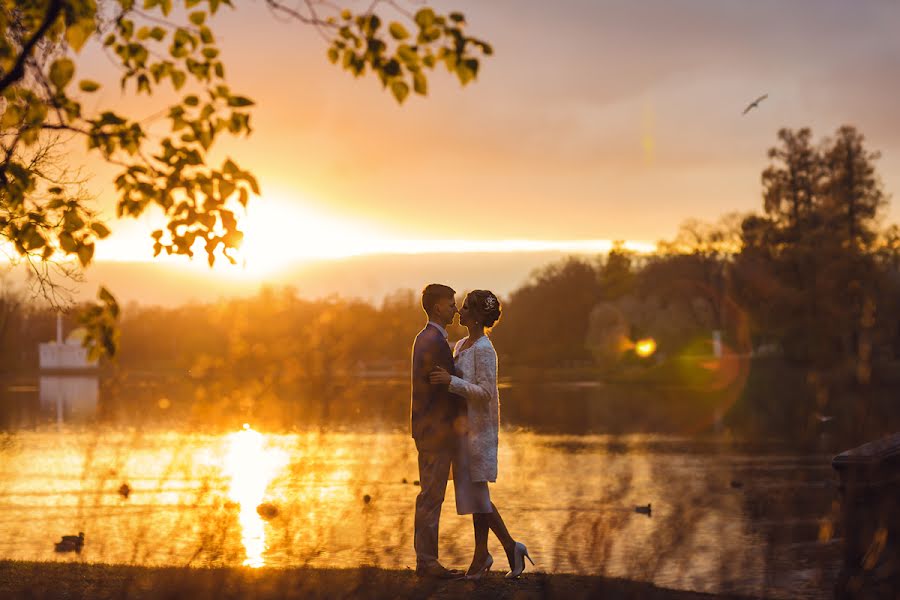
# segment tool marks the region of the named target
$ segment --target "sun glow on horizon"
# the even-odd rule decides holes
[[[218,255],[212,271],[230,278],[245,279],[262,279],[297,264],[370,255],[412,255],[419,254],[563,252],[578,254],[605,254],[613,248],[614,242],[610,239],[583,239],[555,240],[518,238],[496,239],[445,239],[407,238],[401,232],[379,229],[376,225],[315,209],[315,203],[305,202],[286,192],[267,195],[264,199],[252,200],[246,211],[239,207],[236,211],[239,229],[244,233],[244,238],[234,255],[237,264],[230,264],[226,258]],[[193,258],[163,253],[153,258],[151,232],[156,229],[165,229],[166,223],[162,215],[156,214],[136,221],[118,220],[109,224],[113,232],[111,237],[98,243],[94,260],[100,262],[155,262],[160,264],[207,270],[208,266],[202,240],[198,240]],[[640,254],[656,252],[656,243],[632,240],[624,242],[624,249]],[[7,257],[0,251],[0,262],[11,262],[15,251],[10,247]]]

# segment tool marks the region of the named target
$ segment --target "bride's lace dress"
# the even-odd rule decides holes
[[[467,402],[468,428],[466,437],[471,480],[475,482],[494,482],[497,477],[497,459],[499,420],[499,395],[497,385],[497,356],[489,337],[485,334],[465,350],[461,349],[467,338],[460,340],[454,350],[456,372],[461,376],[451,376],[450,391],[465,398]]]

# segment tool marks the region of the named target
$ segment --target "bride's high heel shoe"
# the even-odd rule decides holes
[[[504,576],[509,579],[518,577],[525,571],[525,563],[524,559],[528,558],[529,562],[533,565],[535,564],[529,555],[526,546],[520,542],[516,542],[514,549],[512,570]]]
[[[486,557],[485,561],[481,568],[476,571],[472,573],[466,573],[464,580],[477,580],[479,579],[488,572],[489,572],[493,564],[493,558],[489,552]]]

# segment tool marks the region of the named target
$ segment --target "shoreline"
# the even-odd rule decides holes
[[[63,599],[113,599],[188,598],[192,600],[231,598],[252,598],[256,600],[302,598],[369,598],[376,599],[415,598],[460,599],[464,598],[567,599],[600,598],[630,600],[738,600],[741,596],[709,594],[660,588],[648,583],[592,576],[528,572],[520,579],[511,581],[503,578],[501,573],[493,573],[481,581],[445,581],[418,579],[412,570],[392,570],[370,567],[347,569],[324,569],[306,568],[276,569],[168,567],[149,567],[68,562],[35,562],[0,560],[0,598]]]

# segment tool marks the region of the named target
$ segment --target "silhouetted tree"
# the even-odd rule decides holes
[[[880,157],[880,153],[867,150],[864,146],[864,136],[851,126],[841,126],[833,138],[825,142],[823,152],[823,172],[822,191],[825,215],[833,235],[851,250],[864,251],[870,249],[877,235],[876,226],[880,211],[888,202],[873,163]]]
[[[764,207],[765,212],[777,220],[786,234],[791,233],[815,213],[817,205],[820,201],[821,158],[819,153],[811,144],[811,130],[806,127],[797,131],[786,129],[779,130],[778,135],[781,145],[770,149],[767,156],[774,162],[762,172]]]
[[[869,382],[876,313],[897,270],[888,266],[891,253],[878,230],[878,220],[887,202],[874,166],[879,154],[865,149],[863,136],[852,126],[843,126],[831,137],[814,148],[809,129],[779,131],[780,146],[768,151],[773,162],[763,173],[763,204],[767,217],[750,216],[742,224],[742,249],[735,261],[732,276],[736,295],[752,318],[756,339],[777,340],[788,358],[811,369],[811,381],[846,380],[851,374],[860,384]],[[875,243],[882,239],[880,250]]]
[[[590,359],[590,352],[586,349],[585,340],[590,312],[601,296],[602,289],[597,272],[589,261],[571,257],[559,262],[553,263],[535,272],[525,284],[512,293],[505,304],[502,320],[495,334],[498,349],[516,363],[551,366]]]

